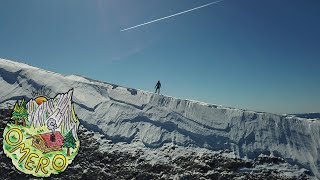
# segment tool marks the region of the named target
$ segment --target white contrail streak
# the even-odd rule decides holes
[[[157,19],[147,22],[134,26],[120,30],[122,33],[122,31],[126,31],[132,29],[142,26],[146,25],[159,21],[170,18],[176,16],[189,12],[202,8],[215,4],[219,3],[225,0],[217,0],[219,1],[215,1],[201,6],[197,7],[181,12],[171,15]]]

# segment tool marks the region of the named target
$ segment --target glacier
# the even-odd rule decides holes
[[[316,119],[308,119],[287,115],[283,115],[232,108],[189,100],[184,100],[136,89],[94,80],[76,75],[63,75],[34,67],[29,65],[0,58],[0,108],[10,107],[19,99],[24,98],[29,99],[33,98],[34,93],[44,87],[50,90],[51,98],[60,93],[66,92],[70,89],[74,89],[73,100],[76,113],[82,125],[89,129],[100,133],[116,142],[125,142],[130,143],[138,139],[148,148],[157,148],[166,143],[172,143],[182,146],[204,147],[213,150],[222,150],[229,149],[234,152],[237,156],[252,159],[262,154],[271,155],[281,157],[291,164],[309,169],[316,177],[320,178],[320,121]]]

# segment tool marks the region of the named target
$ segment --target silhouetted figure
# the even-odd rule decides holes
[[[156,91],[155,89],[155,93],[161,94],[160,93],[161,84],[160,81],[158,81],[155,87]]]

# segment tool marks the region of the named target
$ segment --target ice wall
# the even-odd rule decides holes
[[[236,109],[188,100],[183,100],[155,94],[148,92],[105,83],[74,75],[66,76],[36,68],[28,65],[7,60],[0,59],[0,107],[12,106],[17,99],[26,98],[34,98],[32,92],[37,91],[43,87],[51,90],[50,96],[67,91],[73,87],[74,95],[73,99],[76,112],[83,125],[92,130],[101,132],[107,137],[117,141],[125,141],[129,143],[135,139],[140,139],[147,147],[158,147],[167,142],[171,142],[185,146],[199,146],[217,150],[224,149],[231,149],[241,157],[254,158],[263,153],[282,157],[291,163],[299,165],[311,170],[319,179],[320,161],[320,121],[316,120]]]

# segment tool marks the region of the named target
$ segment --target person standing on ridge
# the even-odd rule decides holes
[[[161,94],[160,93],[161,84],[159,80],[158,81],[155,87],[155,90],[156,88],[155,93]]]

